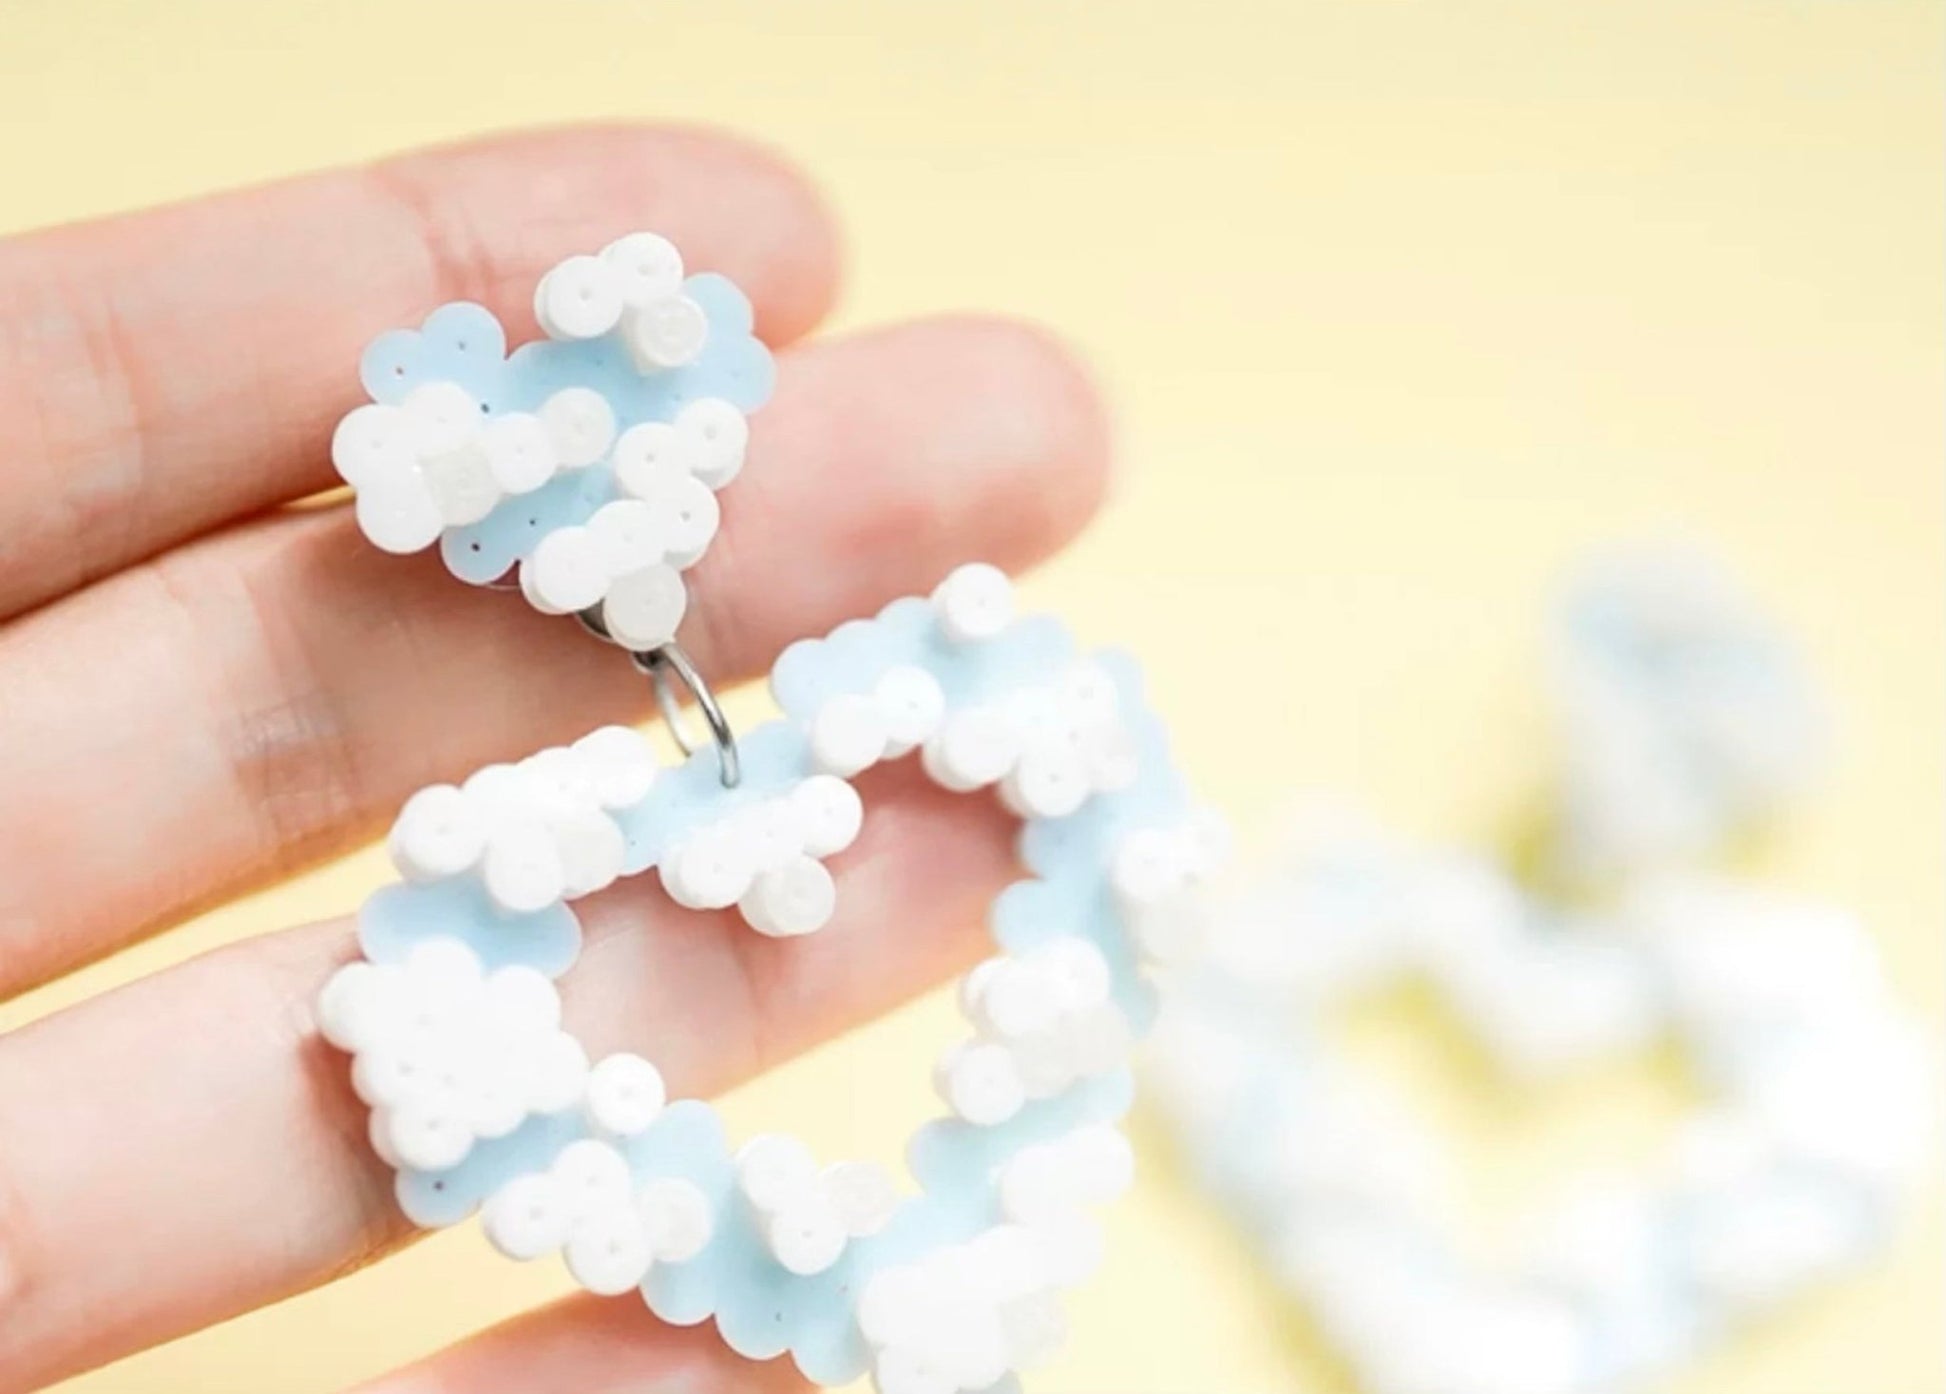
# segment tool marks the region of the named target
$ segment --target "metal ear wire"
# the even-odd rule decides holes
[[[670,681],[671,674],[687,689],[701,711],[717,753],[722,786],[735,789],[741,780],[741,763],[734,732],[710,686],[680,645],[673,641],[647,651],[626,650],[634,667],[650,679],[660,714],[675,743],[685,756],[693,755],[702,746],[688,732],[681,719],[679,699]],[[603,641],[623,648],[604,627],[597,609],[577,613],[577,617],[586,630]]]

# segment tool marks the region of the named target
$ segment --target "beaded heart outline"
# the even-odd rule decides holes
[[[1852,915],[1738,880],[1689,872],[1654,878],[1605,911],[1546,907],[1485,858],[1404,843],[1343,810],[1312,809],[1296,823],[1282,856],[1210,909],[1203,954],[1171,981],[1147,1054],[1147,1083],[1193,1174],[1261,1253],[1277,1285],[1300,1304],[1369,1394],[1602,1394],[1660,1378],[1792,1300],[1869,1265],[1891,1245],[1937,1150],[1937,1041],[1895,995],[1871,936]],[[1703,1094],[1662,1153],[1640,1169],[1594,1167],[1483,1235],[1468,1212],[1456,1164],[1409,1099],[1331,1040],[1329,1015],[1343,1005],[1413,978],[1425,982],[1510,1087],[1560,1082],[1582,1069],[1673,1043]]]
[[[318,1000],[321,1034],[352,1057],[351,1078],[404,1214],[424,1229],[479,1219],[492,1246],[518,1260],[559,1253],[580,1286],[603,1295],[635,1292],[667,1323],[714,1323],[730,1349],[755,1360],[790,1355],[807,1379],[830,1386],[870,1374],[883,1394],[1005,1390],[1063,1340],[1060,1298],[1099,1262],[1098,1210],[1131,1183],[1134,1156],[1117,1124],[1133,1102],[1130,1049],[1156,1013],[1148,971],[1194,934],[1201,889],[1225,853],[1221,821],[1193,803],[1127,654],[1080,651],[1067,626],[1047,615],[1017,617],[1011,582],[993,566],[971,564],[921,595],[787,648],[769,678],[781,716],[663,768],[642,733],[615,726],[408,799],[386,841],[399,880],[372,893],[358,913],[359,957],[335,973]],[[540,611],[570,615],[629,651],[665,697],[660,659],[673,657],[714,722],[721,716],[672,641],[688,600],[682,576],[715,536],[716,493],[742,470],[748,413],[767,398],[775,373],[743,295],[722,276],[687,276],[672,245],[640,232],[550,270],[535,294],[545,340],[507,352],[505,331],[483,306],[451,304],[371,345],[360,371],[373,403],[346,416],[332,450],[368,538],[394,553],[433,546],[460,580],[519,591]],[[941,788],[994,793],[1021,821],[1017,856],[1028,874],[995,897],[987,921],[997,951],[958,984],[966,1032],[939,1056],[933,1079],[947,1112],[918,1126],[905,1151],[914,1190],[869,1162],[820,1163],[801,1140],[765,1133],[732,1148],[717,1110],[699,1099],[672,1100],[654,1063],[625,1052],[594,1061],[562,1023],[559,985],[582,946],[575,901],[650,870],[679,907],[736,912],[753,931],[776,938],[822,931],[840,892],[826,863],[857,837],[865,814],[853,777],[909,753]]]
[[[682,1326],[713,1319],[729,1347],[755,1360],[790,1353],[805,1376],[827,1386],[871,1373],[886,1394],[987,1389],[1052,1352],[1061,1330],[1056,1293],[1081,1281],[1099,1256],[1091,1208],[1112,1200],[1130,1182],[1134,1158],[1116,1124],[1133,1100],[1127,1052],[1155,1014],[1146,965],[1174,949],[1199,888],[1221,857],[1221,829],[1191,802],[1131,661],[1115,652],[1078,656],[1067,628],[1044,616],[1019,619],[984,637],[951,637],[933,599],[911,598],[785,651],[771,677],[783,716],[740,738],[743,779],[726,789],[712,749],[659,772],[641,735],[616,727],[509,768],[548,788],[531,806],[612,821],[625,847],[623,877],[656,869],[668,885],[698,855],[716,872],[743,850],[751,883],[800,855],[774,836],[778,808],[805,810],[796,825],[823,848],[847,840],[824,795],[867,765],[833,762],[834,728],[851,734],[925,676],[941,696],[928,733],[885,711],[876,763],[914,749],[937,784],[963,792],[994,787],[1020,813],[1019,771],[1046,742],[1075,742],[1057,714],[1077,691],[1125,729],[1129,758],[1111,787],[1090,789],[1069,811],[1024,817],[1017,852],[1029,874],[998,894],[987,922],[998,951],[961,980],[958,996],[970,1030],[941,1056],[934,1077],[951,1114],[920,1126],[906,1152],[918,1194],[897,1197],[888,1178],[857,1162],[819,1169],[802,1143],[764,1134],[732,1152],[716,1110],[700,1100],[665,1102],[661,1077],[649,1061],[621,1054],[592,1063],[561,1027],[557,979],[574,964],[581,933],[568,896],[536,910],[509,910],[488,889],[488,830],[439,829],[482,850],[462,868],[428,875],[405,816],[391,839],[405,879],[372,895],[358,917],[362,958],[338,971],[319,1002],[325,1038],[354,1056],[352,1082],[371,1109],[374,1147],[395,1169],[398,1204],[420,1227],[446,1227],[481,1211],[488,1239],[517,1259],[562,1250],[577,1280],[594,1292],[639,1290],[656,1316]]]

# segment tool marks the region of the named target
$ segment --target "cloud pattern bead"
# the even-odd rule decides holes
[[[435,1171],[460,1163],[480,1139],[506,1137],[528,1117],[570,1107],[582,1092],[589,1065],[579,1043],[559,1029],[559,999],[546,975],[526,966],[503,967],[487,974],[471,951],[457,941],[441,939],[419,945],[401,964],[379,965],[359,960],[336,972],[320,999],[320,1024],[327,1041],[354,1055],[353,1087],[373,1112],[371,1135],[382,1156],[396,1164]]]
[[[1044,616],[992,618],[992,592],[976,591],[949,633],[932,598],[916,597],[789,650],[772,675],[785,717],[738,733],[743,779],[726,790],[710,750],[658,771],[640,735],[618,727],[414,796],[389,838],[401,881],[374,894],[359,915],[365,958],[334,981],[319,1014],[375,1100],[374,1140],[395,1167],[400,1208],[422,1226],[453,1225],[478,1212],[494,1246],[519,1259],[559,1253],[578,1283],[596,1293],[638,1290],[656,1315],[677,1325],[712,1321],[729,1348],[756,1360],[788,1354],[805,1377],[829,1386],[871,1375],[882,1390],[1012,1391],[1014,1373],[1048,1357],[1064,1334],[1059,1296],[1100,1260],[1100,1232],[1090,1212],[1126,1185],[1131,1161],[1116,1125],[1131,1103],[1128,1045],[1154,1013],[1143,949],[1109,881],[1120,848],[1146,834],[1179,835],[1195,812],[1131,664],[1117,655],[1080,656],[1064,626]],[[572,966],[580,934],[568,902],[618,877],[656,872],[680,903],[739,910],[762,933],[804,932],[829,918],[838,890],[822,863],[858,838],[865,811],[847,773],[826,759],[831,711],[869,712],[866,764],[912,755],[975,710],[1062,734],[1113,724],[1123,739],[1124,768],[1057,814],[1023,805],[1020,857],[1029,872],[992,906],[996,954],[963,985],[972,1047],[999,1061],[1008,1094],[999,1105],[965,1102],[917,1128],[906,1151],[915,1192],[866,1162],[819,1163],[802,1144],[766,1135],[732,1150],[716,1111],[697,1100],[671,1100],[653,1063],[630,1055],[568,1060],[552,981]],[[363,1041],[420,1040],[364,1024],[461,999],[451,981],[496,1005],[456,1016],[472,1035],[531,1041],[518,1060],[486,1050],[462,1070],[468,1146],[394,1127],[385,1099],[414,1097],[364,1058]],[[500,350],[474,319],[431,320],[450,354]],[[658,471],[664,451],[685,449],[674,431],[627,447],[634,470]],[[719,468],[741,441],[726,417],[718,422]],[[503,1097],[509,1081],[532,1080],[517,1116]],[[713,331],[700,364],[723,346]]]
[[[1122,1068],[1133,1046],[1134,1032],[1121,1008],[1111,999],[1113,973],[1099,948],[1069,937],[1019,955],[1005,955],[981,963],[961,982],[961,1009],[975,1029],[973,1038],[948,1048],[935,1067],[935,1089],[957,1117],[982,1127],[1006,1122],[1031,1099],[1046,1099],[1067,1089],[1080,1079]]]
[[[622,871],[626,847],[614,812],[639,801],[654,783],[657,766],[644,738],[627,728],[609,727],[592,733],[569,747],[547,749],[516,764],[486,766],[459,786],[437,785],[418,792],[406,802],[388,837],[393,865],[410,881],[426,883],[475,874],[496,906],[511,914],[531,913],[606,888]]]
[[[491,1245],[509,1257],[526,1262],[559,1251],[575,1281],[592,1293],[612,1296],[638,1288],[656,1262],[685,1263],[706,1245],[714,1222],[707,1199],[693,1183],[677,1178],[661,1177],[637,1188],[627,1157],[608,1142],[584,1138],[563,1146],[544,1172],[519,1175],[494,1191],[482,1209],[482,1228]]]
[[[547,339],[508,352],[502,327],[483,307],[459,302],[433,311],[420,328],[383,334],[366,352],[360,376],[372,401],[345,416],[333,440],[333,463],[355,493],[357,518],[370,540],[387,551],[407,554],[438,543],[449,571],[472,584],[488,584],[515,572],[528,600],[547,613],[591,612],[622,642],[643,650],[670,641],[687,604],[681,573],[704,556],[720,522],[715,492],[738,475],[748,440],[747,414],[764,404],[775,376],[769,353],[755,338],[749,301],[720,275],[685,277],[679,253],[663,238],[640,232],[614,242],[597,255],[570,257],[543,276],[534,301]]]
[[[855,790],[842,779],[823,774],[807,777],[770,796],[752,799],[687,834],[663,853],[658,871],[664,888],[676,903],[690,909],[719,910],[735,906],[747,924],[770,937],[793,937],[814,932],[828,923],[836,906],[835,882],[821,859],[848,848],[862,827],[863,809]]]

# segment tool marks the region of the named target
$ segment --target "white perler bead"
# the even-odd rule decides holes
[[[543,537],[518,568],[519,588],[535,608],[550,614],[594,612],[609,636],[636,653],[671,642],[686,612],[687,592],[679,573],[700,560],[721,525],[721,509],[712,491],[730,481],[741,467],[749,429],[743,414],[726,400],[704,399],[685,405],[673,423],[642,422],[615,439],[615,419],[606,399],[589,388],[567,388],[550,396],[536,419],[516,429],[500,428],[481,458],[482,479],[517,474],[539,453],[567,468],[593,464],[613,451],[612,467],[625,497],[603,504],[582,524],[558,528]]]
[[[872,1352],[872,1377],[880,1394],[951,1394],[982,1389],[1046,1359],[1060,1342],[1065,1328],[1055,1294],[1062,1241],[1051,1232],[1003,1223],[961,1244],[947,1245],[914,1262],[881,1269],[862,1289],[856,1311],[859,1330]]]
[[[537,284],[534,301],[535,317],[544,333],[556,340],[594,339],[613,330],[621,319],[623,277],[601,257],[583,254],[570,257],[545,273]]]
[[[487,420],[481,428],[479,445],[491,477],[506,495],[521,495],[539,488],[553,478],[558,462],[552,440],[544,423],[536,416],[526,413],[506,413]]]
[[[571,747],[543,750],[516,765],[493,765],[476,772],[461,788],[437,784],[409,798],[387,839],[394,866],[409,880],[426,881],[477,871],[494,903],[516,914],[538,910],[561,898],[585,895],[608,886],[620,873],[626,850],[625,838],[612,815],[645,797],[658,772],[653,755],[640,733],[614,726],[594,731]]]
[[[595,464],[606,456],[615,438],[617,425],[612,407],[601,393],[587,387],[568,387],[552,393],[542,405],[538,414],[549,435],[560,463],[566,468],[580,468]]]
[[[1033,1226],[1054,1221],[1091,1207],[1107,1205],[1123,1194],[1134,1178],[1134,1154],[1125,1137],[1111,1125],[1085,1125],[1051,1141],[1022,1148],[1000,1168],[999,1183],[1002,1212],[1010,1222]]]
[[[617,643],[639,654],[671,643],[687,611],[687,588],[676,570],[668,565],[654,564],[620,572],[609,581],[601,610],[602,625]]]
[[[801,836],[802,850],[808,855],[821,858],[843,851],[854,842],[862,828],[863,804],[854,787],[843,779],[828,775],[815,775],[802,780],[789,793],[788,802]]]
[[[568,258],[543,275],[535,293],[535,316],[545,334],[556,340],[585,340],[619,332],[638,370],[644,375],[694,362],[707,340],[708,321],[700,305],[682,293],[684,270],[680,255],[671,243],[655,234],[640,232],[617,239],[596,256],[581,255]]]
[[[504,1136],[529,1115],[561,1111],[579,1098],[587,1072],[587,1059],[575,1039],[559,1029],[559,1000],[551,982],[533,969],[514,965],[486,975],[471,950],[457,940],[435,939],[418,945],[401,964],[350,963],[331,978],[319,1001],[320,1028],[328,1041],[353,1055],[352,1087],[374,1111],[371,1129],[384,1154],[421,1170],[441,1170],[463,1161],[477,1139]]]
[[[616,441],[612,462],[617,482],[630,497],[646,500],[679,500],[695,497],[679,486],[696,485],[707,491],[721,490],[741,471],[749,442],[749,420],[731,402],[718,398],[703,398],[686,404],[671,422],[645,422],[632,427]]]
[[[617,571],[618,559],[610,553],[606,539],[587,525],[572,525],[549,532],[519,566],[519,581],[523,594],[535,608],[546,614],[563,615],[588,610],[602,600]]]
[[[970,643],[992,638],[1006,629],[1014,617],[1014,599],[1012,583],[998,568],[986,563],[971,563],[955,569],[933,591],[931,601],[942,631],[955,643]]]
[[[1080,1078],[1112,1070],[1125,1062],[1133,1045],[1133,1031],[1112,998],[1109,965],[1095,946],[1078,938],[1062,938],[1022,955],[1003,955],[976,966],[960,984],[959,1002],[976,1033],[974,1040],[949,1048],[935,1069],[935,1088],[958,1116],[984,1126],[1006,1120],[1028,1099],[1045,1099],[1063,1091]]]
[[[699,1254],[708,1244],[714,1233],[714,1218],[707,1198],[695,1184],[680,1178],[659,1178],[646,1183],[638,1193],[637,1204],[657,1262],[683,1263]]]
[[[968,792],[1000,781],[1013,767],[1021,752],[1019,734],[1005,712],[995,707],[972,707],[949,713],[937,733],[923,744],[922,764],[930,779],[953,792]]]
[[[670,241],[653,233],[638,232],[623,236],[604,248],[599,257],[612,273],[619,298],[626,306],[637,307],[654,303],[680,292],[684,278],[684,265],[679,252]]]
[[[1126,788],[1139,774],[1135,739],[1123,720],[1113,679],[1099,663],[1081,659],[1041,686],[1018,689],[999,699],[947,711],[937,683],[916,670],[896,668],[885,674],[872,698],[836,698],[826,710],[845,702],[873,708],[883,738],[859,739],[856,759],[879,758],[921,745],[923,767],[935,783],[959,793],[997,784],[1002,802],[1022,819],[1057,819],[1076,812],[1092,795]]]
[[[639,732],[620,726],[601,727],[574,742],[570,749],[580,760],[588,781],[588,789],[598,807],[611,812],[632,806],[648,795],[658,773],[658,767],[650,747]]]
[[[686,296],[674,295],[638,308],[631,308],[624,317],[624,339],[638,370],[646,374],[691,363],[701,354],[707,340],[708,321],[700,305]]]
[[[935,1071],[935,1087],[941,1098],[957,1117],[979,1126],[994,1126],[1016,1115],[1027,1099],[1026,1088],[1013,1054],[1003,1045],[976,1041],[953,1046],[942,1055]]]
[[[636,1190],[626,1157],[607,1142],[582,1138],[561,1149],[545,1173],[522,1175],[503,1184],[488,1197],[482,1209],[483,1229],[491,1245],[511,1258],[528,1261],[559,1249],[575,1282],[598,1295],[616,1295],[641,1285],[655,1262],[684,1262],[701,1252],[714,1232],[714,1218],[705,1195],[692,1183],[681,1178],[655,1177]]]
[[[571,1276],[586,1290],[597,1295],[615,1296],[633,1289],[643,1281],[655,1257],[646,1229],[633,1205],[625,1201],[612,1208],[594,1212],[576,1224],[570,1233],[563,1254]]]
[[[921,746],[936,733],[945,715],[945,697],[937,679],[925,669],[912,665],[898,665],[887,670],[875,684],[872,695],[885,735],[883,755],[895,758]]]
[[[419,791],[407,799],[388,836],[388,849],[395,866],[410,880],[423,881],[458,875],[473,867],[485,852],[489,823],[459,788],[449,785],[435,785]]]
[[[1209,885],[1227,853],[1227,836],[1220,819],[1205,809],[1173,828],[1143,829],[1127,834],[1115,848],[1108,875],[1110,886],[1138,948],[1151,960],[1166,961],[1178,958],[1204,935]]]
[[[820,1172],[810,1151],[800,1140],[777,1133],[751,1138],[737,1153],[735,1162],[738,1187],[757,1216],[761,1233],[773,1258],[786,1270],[804,1277],[825,1271],[838,1261],[851,1238],[876,1232],[889,1220],[897,1195],[884,1169],[862,1162],[836,1164]]]
[[[680,254],[666,239],[645,232],[628,235],[606,246],[599,256],[580,255],[568,258],[545,274],[536,288],[534,310],[543,332],[556,340],[587,340],[619,331],[639,372],[646,374],[694,362],[706,340],[709,323],[700,306],[682,293],[684,271]]]
[[[674,424],[684,443],[684,456],[689,472],[712,490],[720,490],[739,474],[745,462],[750,432],[748,419],[734,404],[720,398],[701,398],[689,403],[679,411]]]
[[[887,756],[890,736],[884,713],[872,697],[860,695],[841,695],[825,703],[813,717],[808,737],[812,761],[819,771],[845,778],[859,773]]]
[[[836,776],[820,774],[802,779],[786,790],[737,809],[693,831],[663,854],[657,871],[670,898],[688,908],[721,910],[735,904],[746,923],[761,933],[779,938],[813,933],[829,922],[836,908],[836,882],[820,858],[844,850],[856,837],[862,823],[862,804],[849,784]]]
[[[520,585],[529,602],[544,613],[565,614],[596,610],[611,639],[638,653],[670,642],[686,613],[687,591],[675,568],[666,562],[666,522],[650,503],[633,499],[607,503],[584,524],[559,528],[545,536],[519,568]]]
[[[632,1137],[645,1131],[657,1119],[667,1100],[666,1086],[659,1071],[650,1061],[632,1054],[620,1053],[604,1058],[590,1070],[586,1087],[586,1112],[591,1123],[604,1134],[616,1137]]]
[[[735,1164],[738,1185],[749,1202],[761,1212],[770,1213],[781,1209],[795,1197],[815,1188],[819,1174],[815,1157],[801,1140],[785,1134],[762,1134],[748,1140],[736,1153]]]
[[[836,908],[836,883],[821,861],[807,855],[797,855],[783,865],[758,873],[750,889],[738,900],[739,911],[747,924],[770,937],[795,937],[815,932],[829,922]]]
[[[862,1161],[848,1161],[830,1164],[820,1175],[821,1186],[835,1208],[848,1235],[862,1237],[877,1233],[889,1223],[899,1203],[897,1188],[888,1170],[876,1164]]]
[[[395,554],[419,551],[436,540],[444,529],[478,523],[505,497],[529,492],[547,482],[561,464],[552,438],[537,418],[520,412],[485,419],[477,401],[457,383],[438,381],[415,387],[399,405],[367,404],[345,415],[334,434],[332,453],[337,472],[357,491],[356,514],[362,531],[376,545]]]

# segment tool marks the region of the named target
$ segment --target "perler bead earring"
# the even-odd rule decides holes
[[[631,653],[675,726],[677,681],[698,699],[711,733],[679,766],[661,770],[641,735],[618,726],[409,799],[388,841],[401,881],[375,892],[360,912],[361,957],[332,978],[319,1005],[325,1037],[354,1057],[352,1076],[404,1211],[421,1226],[449,1226],[478,1211],[491,1244],[518,1260],[558,1252],[589,1291],[639,1294],[667,1322],[715,1322],[726,1344],[751,1359],[790,1354],[807,1378],[832,1385],[870,1373],[884,1394],[998,1390],[1060,1343],[1059,1295],[1093,1267],[1099,1237],[1089,1212],[1128,1185],[1133,1157],[1116,1123],[1132,1099],[1128,1051],[1154,1012],[1145,966],[1177,945],[1223,843],[1215,820],[1191,804],[1130,661],[1114,653],[1085,655],[1051,617],[1016,618],[1011,583],[991,566],[963,566],[935,589],[785,651],[770,678],[783,718],[737,734],[673,638],[687,600],[679,573],[703,554],[717,523],[714,495],[743,465],[744,415],[766,397],[773,373],[743,297],[721,277],[684,277],[670,244],[640,233],[549,272],[536,301],[549,340],[506,353],[500,325],[479,306],[450,305],[372,345],[363,376],[375,403],[348,416],[333,451],[372,541],[395,552],[433,545],[464,581],[517,587],[539,610],[570,615]],[[866,814],[851,777],[911,753],[938,785],[967,794],[991,789],[1022,821],[1019,855],[1029,874],[999,895],[988,918],[997,948],[959,987],[967,1031],[939,1057],[934,1080],[948,1114],[917,1128],[906,1155],[916,1192],[868,1162],[820,1164],[801,1141],[763,1134],[732,1150],[710,1105],[669,1099],[656,1066],[632,1054],[593,1060],[561,1026],[556,980],[572,968],[581,938],[571,901],[652,869],[678,906],[738,912],[761,935],[811,934],[830,922],[839,892],[824,860],[852,843]]]

